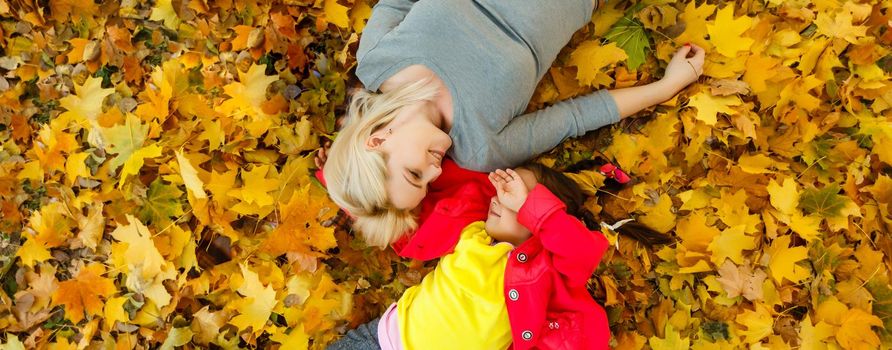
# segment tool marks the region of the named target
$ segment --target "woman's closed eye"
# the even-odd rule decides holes
[[[421,178],[421,172],[414,170],[406,169],[406,173],[407,172],[409,176],[407,178],[404,174],[404,176],[409,184],[420,189],[424,187],[420,184]]]

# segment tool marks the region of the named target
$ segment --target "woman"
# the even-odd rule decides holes
[[[368,90],[357,93],[348,109],[346,125],[332,144],[324,170],[324,176],[332,199],[355,218],[354,225],[372,245],[383,246],[396,240],[405,232],[415,228],[417,211],[430,183],[441,175],[443,158],[449,156],[462,168],[483,172],[513,166],[554,147],[568,137],[576,137],[666,100],[700,76],[705,55],[702,49],[688,45],[680,49],[669,63],[664,79],[648,85],[608,91],[604,90],[558,103],[545,109],[523,114],[538,82],[575,31],[589,22],[595,3],[590,0],[547,1],[543,0],[381,0],[375,7],[360,41],[356,74]]]

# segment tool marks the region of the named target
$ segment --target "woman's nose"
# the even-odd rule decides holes
[[[432,171],[433,175],[430,181],[434,181],[435,180],[440,176],[442,172],[442,168],[435,164],[432,164]]]

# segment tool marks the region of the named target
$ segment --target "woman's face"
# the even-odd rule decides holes
[[[434,104],[429,102],[420,102],[402,108],[392,122],[373,133],[367,143],[367,148],[380,150],[385,156],[388,175],[386,189],[393,205],[399,209],[415,209],[427,193],[427,186],[440,175],[442,161],[452,144],[451,138],[432,121],[439,120],[439,113]]]

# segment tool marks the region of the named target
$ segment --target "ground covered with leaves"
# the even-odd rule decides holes
[[[332,134],[350,88],[356,87],[354,52],[373,3],[365,0],[215,1],[156,1],[0,0],[0,265],[0,343],[9,348],[307,348],[321,349],[345,331],[377,316],[408,287],[417,283],[432,266],[397,258],[392,252],[370,249],[352,235],[321,187],[312,178],[312,154]],[[603,153],[627,170],[637,180],[616,194],[597,191],[604,178],[589,169],[573,176],[593,195],[588,207],[600,217],[633,218],[674,238],[675,244],[650,248],[621,236],[590,281],[591,294],[608,309],[614,347],[624,349],[736,348],[871,349],[892,345],[892,287],[890,283],[892,180],[892,3],[881,1],[655,1],[608,1],[572,39],[538,87],[530,110],[597,89],[645,84],[659,78],[672,52],[688,41],[708,50],[704,77],[671,100],[618,124],[564,144],[538,160],[559,170]]]

